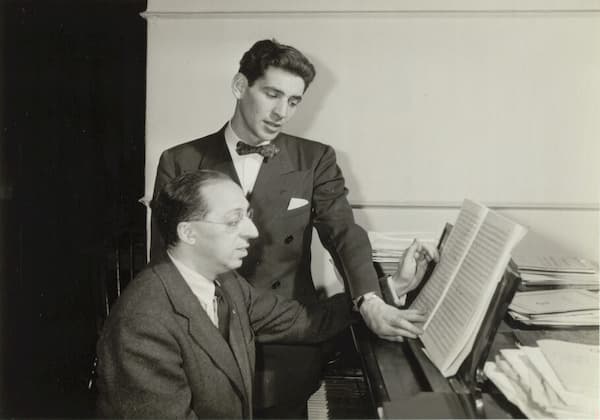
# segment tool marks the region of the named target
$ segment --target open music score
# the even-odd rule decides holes
[[[525,228],[482,205],[470,200],[465,200],[457,220],[446,242],[438,264],[427,282],[411,306],[426,312],[428,317],[423,327],[424,331],[420,338],[426,354],[445,377],[453,376],[458,370],[461,364],[470,353],[493,295],[510,259],[511,251],[527,232]]]

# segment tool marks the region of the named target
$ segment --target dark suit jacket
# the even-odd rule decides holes
[[[281,149],[277,155],[262,164],[250,201],[255,216],[254,220],[260,235],[252,244],[240,272],[253,286],[263,289],[271,288],[282,296],[308,303],[316,301],[317,297],[310,271],[310,247],[313,225],[317,229],[320,239],[333,257],[351,295],[357,297],[367,292],[380,290],[371,258],[371,247],[365,231],[355,224],[351,208],[346,198],[347,192],[341,170],[337,165],[333,148],[324,144],[281,133],[273,142]],[[277,404],[296,403],[306,399],[318,386],[322,363],[320,349],[314,346],[270,346],[258,347],[257,402],[258,407],[267,407]],[[239,180],[225,142],[223,129],[209,136],[179,145],[165,151],[160,158],[155,185],[154,194],[169,180],[178,175],[200,169],[213,169],[226,173],[239,184]],[[160,255],[165,249],[157,229],[152,230],[152,255]],[[292,210],[287,210],[292,197],[306,199],[309,205]]]
[[[289,342],[320,341],[328,338],[348,325],[350,312],[347,300],[343,295],[339,295],[309,310],[295,301],[287,300],[271,292],[258,292],[234,271],[221,276],[219,280],[231,306],[229,346],[202,308],[191,290],[170,260],[165,260],[142,271],[119,299],[112,311],[98,343],[98,387],[99,391],[98,410],[102,417],[135,417],[158,418],[190,417],[229,418],[252,417],[252,382],[255,366],[255,340]]]

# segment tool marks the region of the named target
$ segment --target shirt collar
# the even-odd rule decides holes
[[[169,257],[184,279],[198,298],[204,301],[209,301],[214,296],[215,286],[213,281],[209,280],[191,268],[181,261],[177,259],[168,251],[167,252]]]

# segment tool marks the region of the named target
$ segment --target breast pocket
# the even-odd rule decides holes
[[[310,223],[311,211],[311,206],[309,201],[309,203],[299,208],[294,209],[286,211],[284,215],[279,219],[280,229],[287,232],[294,232]]]

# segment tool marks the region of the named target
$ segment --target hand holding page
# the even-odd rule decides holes
[[[413,303],[412,308],[418,309],[431,315],[435,310],[436,305],[441,301],[440,297],[443,295],[451,280],[455,275],[467,252],[485,216],[485,209],[481,206],[466,199],[451,234],[446,243],[444,251],[437,266],[430,279],[425,285]],[[425,325],[427,326],[431,317],[429,317]]]

